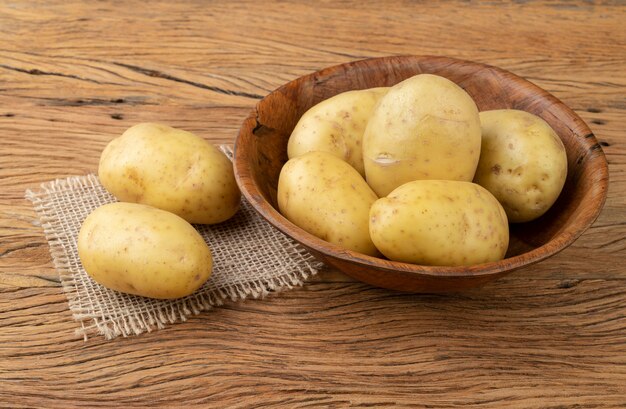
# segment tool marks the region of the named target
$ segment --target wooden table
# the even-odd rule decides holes
[[[470,404],[487,408],[518,407],[618,407],[626,404],[626,7],[618,3],[602,5],[589,2],[434,3],[290,2],[86,2],[62,1],[5,2],[0,9],[0,360],[0,407],[133,407],[137,406],[260,407],[458,407]],[[333,271],[324,271],[303,288],[259,300],[227,305],[156,332],[110,341],[78,338],[44,235],[24,191],[51,179],[94,172],[104,144],[135,122],[160,121],[195,132],[214,143],[233,142],[239,126],[257,100],[282,83],[323,67],[362,58],[394,54],[445,55],[493,64],[515,72],[553,93],[576,111],[593,129],[609,159],[611,176],[609,196],[600,218],[574,245],[553,258],[517,272],[483,288],[456,295],[408,295],[370,287]]]

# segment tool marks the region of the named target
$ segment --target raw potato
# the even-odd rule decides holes
[[[292,132],[288,144],[288,158],[294,158],[313,151],[321,151],[330,153],[344,160],[357,170],[361,175],[365,176],[362,153],[362,139],[364,130],[376,104],[389,88],[377,88],[344,92],[321,102],[309,109],[301,118]]]
[[[366,178],[373,190],[381,197],[386,195],[397,187],[409,181],[425,179],[437,179],[471,181],[474,175],[480,154],[481,136],[480,125],[477,107],[471,97],[460,87],[446,78],[428,74],[422,74],[410,78],[395,85],[382,97],[367,126],[363,138],[363,153]]]
[[[323,152],[312,152],[288,161],[281,170],[278,186],[278,203],[281,213],[292,222],[306,231],[326,241],[363,254],[374,255],[379,254],[369,236],[368,223],[369,210],[372,203],[378,198],[357,171],[345,162],[331,154]]]
[[[147,204],[176,214],[191,223],[210,224],[222,222],[233,216],[239,207],[240,193],[235,181],[232,164],[225,154],[201,138],[189,132],[164,125],[151,123],[143,123],[131,127],[119,137],[111,141],[101,155],[98,173],[101,182],[105,188],[121,201]]]
[[[474,181],[489,190],[500,201],[506,212],[510,222],[526,222],[537,218],[546,212],[557,199],[563,187],[567,174],[567,157],[563,143],[551,127],[542,119],[527,112],[515,110],[495,110],[480,113],[482,128],[482,150],[478,167]]]
[[[86,218],[81,228],[78,238],[78,250],[81,261],[85,270],[95,281],[108,288],[123,292],[152,298],[169,299],[183,297],[195,292],[209,277],[212,270],[212,258],[210,250],[198,232],[187,222],[174,214],[145,205],[130,203],[113,203],[99,207]]]
[[[468,265],[500,260],[505,256],[509,239],[507,218],[502,206],[487,190],[471,182],[451,181],[420,180],[407,183],[396,189],[385,198],[381,198],[373,204],[370,213],[370,229],[371,237],[378,249],[391,260],[427,265],[455,266],[460,265]]]

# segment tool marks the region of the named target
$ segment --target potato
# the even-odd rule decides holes
[[[471,181],[474,175],[480,154],[481,137],[478,110],[472,98],[460,87],[446,78],[428,74],[420,74],[394,85],[381,99],[368,123],[363,136],[363,147],[364,167],[367,181],[375,192],[381,197],[386,195],[397,187],[412,180],[437,179]]]
[[[370,234],[375,245],[385,256],[392,260],[427,265],[455,266],[460,265],[468,265],[501,260],[506,253],[509,238],[507,218],[502,206],[486,189],[470,182],[456,181],[418,180],[403,185],[373,204],[370,211]]]
[[[567,157],[563,143],[553,129],[542,119],[527,112],[515,110],[495,110],[480,113],[482,129],[482,149],[478,167],[474,181],[489,190],[500,201],[506,212],[510,222],[526,222],[537,218],[546,212],[557,199],[563,187],[567,174]]]
[[[362,153],[362,137],[367,123],[378,100],[388,91],[387,87],[377,88],[344,92],[323,101],[312,107],[302,116],[291,134],[288,144],[288,158],[294,158],[313,151],[324,151],[335,155],[348,163],[364,176],[364,169]]]
[[[96,282],[110,289],[151,298],[168,299],[183,297],[192,293],[208,279],[212,271],[212,258],[210,250],[198,232],[187,222],[174,214],[145,205],[130,203],[111,203],[98,208],[85,219],[78,237],[78,250],[81,261],[85,270]]]
[[[378,198],[357,171],[345,162],[333,155],[325,152],[312,152],[290,160],[283,167],[280,174],[277,193],[280,212],[293,223],[308,232],[326,241],[363,254],[372,255],[378,254],[370,238],[368,228],[368,218],[370,206]]]
[[[110,142],[101,155],[98,173],[100,180],[104,187],[120,201],[146,204],[174,213],[192,223],[211,224],[225,221],[236,213],[240,202],[240,193],[235,181],[232,164],[225,154],[201,138],[191,133],[164,125],[151,123],[143,123],[131,127],[120,136]]]

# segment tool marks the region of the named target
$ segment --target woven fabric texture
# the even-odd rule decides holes
[[[58,272],[73,316],[80,326],[75,332],[86,340],[90,336],[98,334],[110,339],[120,336],[136,335],[185,320],[189,316],[222,304],[227,300],[236,301],[251,297],[257,298],[265,296],[269,293],[299,286],[309,277],[317,272],[321,266],[305,249],[275,229],[257,214],[248,202],[242,199],[241,209],[235,216],[226,222],[216,225],[194,225],[213,251],[214,267],[211,277],[200,289],[190,296],[174,300],[159,300],[130,295],[110,290],[98,284],[89,277],[82,267],[77,250],[77,237],[83,220],[99,206],[116,201],[102,186],[94,174],[61,179],[42,184],[38,191],[26,191],[26,198],[32,202],[43,226],[49,245],[54,265]]]

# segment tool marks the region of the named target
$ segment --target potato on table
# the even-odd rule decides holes
[[[397,187],[412,180],[437,179],[471,181],[474,175],[480,154],[481,134],[478,110],[472,98],[460,87],[448,79],[436,75],[422,74],[410,78],[395,85],[381,98],[368,123],[363,136],[363,154],[366,179],[374,191],[381,197],[386,195]]]
[[[333,155],[325,152],[312,152],[288,161],[281,170],[278,185],[278,205],[281,213],[293,223],[308,232],[331,243],[368,255],[379,254],[369,236],[368,217],[371,204],[377,199],[376,195],[357,171],[345,162]]]
[[[201,138],[189,132],[160,124],[150,123],[143,123],[131,127],[119,137],[111,141],[101,155],[98,173],[102,185],[120,201],[146,204],[175,213],[191,223],[210,224],[222,222],[233,216],[238,209],[240,201],[240,193],[235,180],[232,163],[221,151]]]
[[[418,264],[447,266],[468,265],[501,260],[506,253],[509,239],[506,214],[498,202],[487,190],[472,182],[433,180],[419,180],[404,184],[396,189],[387,196],[376,201],[372,206],[370,212],[370,234],[375,245],[385,256],[392,260]]]
[[[558,198],[567,177],[567,157],[563,143],[553,129],[542,119],[528,112],[507,109],[481,112],[480,116],[482,128],[482,150],[474,181],[488,190],[500,201],[506,212],[510,222],[526,222],[537,218],[546,212]]]
[[[362,153],[362,143],[363,133],[374,108],[379,99],[387,92],[388,88],[383,87],[363,90],[348,91],[322,101],[305,112],[295,127],[288,142],[288,158],[294,158],[313,151],[322,151],[330,153],[342,159],[351,165],[363,176],[365,176]]]
[[[122,292],[153,298],[168,299],[183,297],[192,293],[206,282],[212,271],[212,259],[211,252],[201,236],[189,223],[174,214],[145,205],[130,203],[111,203],[98,208],[85,219],[78,236],[78,250],[81,261],[85,270],[95,281],[108,288]]]

